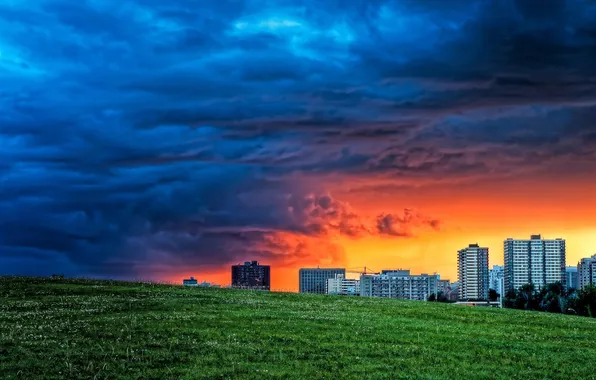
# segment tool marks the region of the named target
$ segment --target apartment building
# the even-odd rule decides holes
[[[489,252],[488,248],[481,247],[477,244],[470,244],[468,247],[458,251],[458,270],[459,292],[458,296],[460,300],[487,300],[489,291],[489,275],[488,262]]]
[[[261,265],[256,261],[250,261],[243,264],[233,265],[231,269],[232,287],[237,288],[260,290],[270,290],[270,266],[266,265]]]
[[[350,279],[346,278],[344,274],[337,274],[332,278],[327,280],[327,286],[326,288],[327,294],[344,295],[353,295],[355,296],[360,295],[360,281],[357,279]]]
[[[577,266],[578,282],[578,288],[582,289],[589,285],[596,286],[596,254],[589,258],[585,258],[581,259]]]
[[[489,289],[495,290],[499,295],[503,297],[505,296],[504,291],[504,267],[502,266],[494,265],[489,271]]]
[[[425,300],[432,294],[437,294],[437,288],[439,279],[438,275],[421,274],[419,275],[412,275],[409,270],[398,270],[394,271],[385,271],[381,274],[372,275],[370,274],[362,274],[360,278],[360,296],[377,297],[394,298],[414,300]]]
[[[326,294],[327,280],[335,278],[335,276],[339,274],[345,276],[345,268],[301,268],[299,271],[299,293],[305,293]]]
[[[538,290],[551,283],[560,282],[566,287],[566,243],[564,239],[559,238],[552,240],[544,239],[539,235],[531,235],[530,239],[517,239],[509,238],[504,241],[504,257],[505,261],[504,270],[504,278],[505,291],[512,289],[517,289],[525,284],[533,283]]]

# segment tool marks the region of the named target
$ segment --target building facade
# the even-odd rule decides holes
[[[451,288],[451,284],[449,280],[440,280],[440,278],[437,282],[437,293],[441,292],[442,293],[445,295],[447,295]]]
[[[446,294],[447,299],[450,301],[457,301],[457,300],[459,296],[459,282],[455,282],[451,283],[449,288]]]
[[[591,256],[593,257],[581,259],[577,266],[578,282],[578,289],[584,289],[586,286],[591,285],[596,286],[596,255]]]
[[[492,269],[490,269],[489,274],[489,289],[495,290],[501,297],[505,297],[504,290],[504,267],[502,266],[494,265]]]
[[[488,264],[489,252],[488,248],[481,247],[477,244],[470,244],[468,247],[458,251],[458,271],[459,293],[458,295],[460,300],[487,300],[489,293],[489,273]]]
[[[566,282],[567,290],[574,289],[579,289],[578,267],[571,266],[567,266],[566,269]]]
[[[256,260],[242,264],[234,265],[231,272],[232,278],[232,287],[237,288],[260,290],[270,290],[270,266],[266,265],[260,265]]]
[[[439,279],[439,275],[431,275],[425,274],[415,275],[411,275],[409,270],[401,270],[393,272],[386,271],[385,273],[373,275],[366,274],[362,274],[360,278],[360,296],[377,297],[406,299],[413,300],[427,300],[431,294],[437,294],[437,288]]]
[[[327,280],[335,278],[336,275],[340,274],[345,277],[345,268],[301,268],[299,271],[299,293],[305,293],[326,294]]]
[[[347,279],[344,274],[336,274],[334,278],[327,279],[327,283],[326,290],[327,294],[344,295],[353,295],[355,296],[360,295],[360,286],[359,288],[360,281],[357,279]]]
[[[541,235],[531,235],[530,239],[515,239],[509,238],[504,241],[504,261],[505,259],[504,272],[505,278],[504,283],[506,291],[519,288],[524,285],[530,283],[534,284],[537,290],[542,288],[548,284],[556,282],[560,282],[566,287],[566,244],[564,239],[559,238],[552,240],[542,239]]]

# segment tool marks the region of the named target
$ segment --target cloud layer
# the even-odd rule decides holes
[[[397,238],[411,235],[419,228],[438,229],[439,220],[408,210],[403,214],[363,215],[328,193],[329,184],[338,178],[412,186],[421,183],[464,183],[484,178],[510,178],[596,171],[596,6],[590,1],[463,1],[256,1],[79,1],[4,2],[0,7],[0,267],[7,273],[40,273],[63,271],[73,274],[132,276],[144,266],[220,265],[255,257],[283,262],[316,261],[316,253],[306,254],[305,240],[339,234],[354,238],[376,233]]]

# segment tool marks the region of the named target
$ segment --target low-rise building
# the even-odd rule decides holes
[[[459,282],[454,282],[452,283],[451,283],[446,293],[445,294],[448,300],[451,301],[457,301],[459,297]]]
[[[566,280],[567,290],[574,289],[579,289],[579,283],[578,268],[575,266],[567,266],[566,269]]]
[[[197,285],[200,287],[219,288],[221,288],[221,285],[215,284],[209,283],[211,282],[204,281],[200,283]]]
[[[359,288],[360,281],[357,279],[347,279],[344,274],[336,274],[334,278],[327,279],[327,285],[326,289],[328,294],[345,295],[360,295],[360,286]]]
[[[340,274],[345,276],[346,271],[345,268],[315,268],[301,268],[299,271],[299,293],[305,293],[326,294],[327,280],[335,278],[335,275]]]
[[[360,278],[360,296],[377,297],[394,298],[414,300],[427,300],[431,294],[437,294],[437,287],[439,279],[438,275],[421,274],[419,275],[411,275],[409,270],[400,270],[396,271],[386,271],[381,274],[374,275],[362,274]]]
[[[450,281],[451,280],[441,280],[439,279],[437,283],[437,292],[444,293],[442,294],[446,295],[450,289],[451,284]]]
[[[198,286],[198,282],[194,277],[190,277],[190,279],[183,279],[183,286],[194,286],[194,287]]]

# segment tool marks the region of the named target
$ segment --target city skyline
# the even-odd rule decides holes
[[[272,287],[298,290],[296,271],[302,267],[409,267],[414,274],[434,271],[449,279],[457,278],[455,252],[476,240],[492,252],[491,265],[503,265],[501,251],[504,238],[536,235],[565,238],[568,265],[596,253],[596,173],[596,61],[595,4],[581,0],[537,2],[528,0],[376,1],[265,1],[98,1],[42,0],[1,2],[0,11],[0,269],[2,275],[51,275],[167,281],[177,282],[192,275],[212,283],[229,283],[229,266],[250,258],[273,266]]]
[[[453,275],[447,275],[434,269],[432,265],[425,267],[425,269],[417,270],[412,269],[412,266],[403,265],[398,263],[393,265],[387,264],[382,264],[375,268],[365,265],[358,267],[351,267],[352,269],[361,268],[363,271],[390,272],[402,270],[410,270],[420,273],[431,273],[440,275],[441,280],[448,280],[453,283],[458,281],[457,254],[462,249],[458,249],[455,253],[454,265],[455,269],[451,271]],[[503,244],[510,240],[520,240],[512,237],[508,237],[500,240],[500,250],[497,251],[497,254],[489,249],[489,252],[493,252],[489,257],[488,264],[490,274],[496,267],[503,271],[504,265],[504,253]],[[272,285],[272,290],[293,291],[299,292],[299,278],[295,285],[285,286],[276,286],[275,282]],[[569,259],[569,253],[567,249],[565,261],[567,265],[565,270],[562,269],[562,274],[561,281],[567,282],[567,274],[563,274],[570,265],[575,263],[573,259]],[[296,271],[316,269],[324,270],[337,269],[339,267],[322,266],[318,265],[317,268],[303,267],[296,268]],[[548,240],[548,237],[540,234],[529,234],[530,238],[535,237],[539,237]],[[561,240],[568,246],[568,239],[553,238],[552,241]],[[285,274],[287,273],[284,267],[275,268]],[[490,288],[494,290],[492,280],[489,280]],[[272,271],[272,278],[276,278],[275,271]],[[469,244],[469,246],[475,246],[477,243]],[[341,267],[341,269],[350,269],[347,267]],[[580,261],[588,256],[579,258]],[[413,266],[416,268],[421,268],[421,266]],[[207,275],[210,279],[214,276]],[[402,269],[390,269],[392,268],[404,268]],[[517,236],[520,234],[515,234],[511,236]],[[504,287],[504,282],[500,285]],[[504,293],[508,290],[504,288]],[[284,282],[285,285],[290,282]],[[526,239],[528,242],[530,239]]]
[[[570,271],[573,270],[577,279],[577,267],[567,265],[569,263],[566,257],[566,239],[560,238],[548,239],[539,234],[532,234],[529,239],[517,239],[509,237],[503,240],[503,257],[505,257],[512,242],[529,244],[536,239],[541,242],[546,242],[546,248],[541,248],[541,254],[550,253],[555,246],[551,247],[552,243],[556,245],[558,255],[558,248],[562,247],[561,263],[558,269],[560,277],[554,278],[551,273],[547,278],[548,268],[544,270],[544,277],[537,282],[531,281],[539,288],[546,284],[559,281],[568,288],[579,289],[575,285],[577,280],[570,280]],[[318,266],[314,268],[304,267],[298,269],[298,288],[277,287],[273,286],[271,290],[292,291],[302,292],[302,280],[303,272],[328,272],[320,278],[318,293],[324,293],[323,284],[326,278],[332,279],[336,272],[345,276],[345,272],[361,274],[372,273],[381,275],[400,272],[411,272],[409,267],[385,265],[379,270],[365,266],[356,268],[346,268]],[[508,291],[505,287],[504,271],[505,265],[496,265],[489,257],[487,247],[480,247],[478,243],[474,243],[462,250],[458,250],[458,256],[461,257],[462,253],[470,249],[486,250],[485,270],[486,284],[483,288],[496,290],[499,295],[503,295]],[[460,282],[460,273],[452,278],[441,277],[441,273],[430,269],[420,273],[433,273],[441,278],[439,283],[446,281],[452,284]],[[596,254],[590,257],[580,259],[580,262],[596,262]],[[528,282],[517,280],[516,285],[525,284]],[[353,278],[359,279],[361,276],[349,275]],[[527,255],[532,250],[528,246],[529,251],[523,254]],[[361,272],[355,270],[362,268]],[[514,287],[516,289],[520,286]]]

